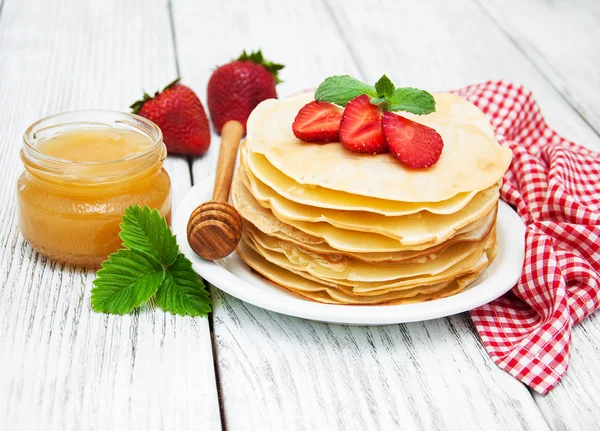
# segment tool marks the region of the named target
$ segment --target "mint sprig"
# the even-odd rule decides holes
[[[363,94],[369,95],[372,104],[379,105],[383,111],[405,111],[419,115],[425,115],[435,111],[435,98],[427,91],[409,87],[396,88],[390,79],[384,74],[373,87],[347,75],[329,77],[319,85],[315,94],[315,100],[330,102],[344,107],[352,99]]]
[[[151,210],[147,207],[131,206],[126,209],[119,235],[125,248],[110,255],[96,275],[91,295],[91,304],[94,311],[112,314],[127,314],[147,301],[154,296],[159,307],[168,312],[184,316],[205,316],[211,311],[209,294],[204,284],[193,269],[190,261],[179,252],[176,240],[165,220],[156,209]]]

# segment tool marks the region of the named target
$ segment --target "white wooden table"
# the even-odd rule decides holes
[[[123,429],[334,430],[397,429],[600,430],[600,320],[597,312],[575,329],[570,369],[559,386],[543,398],[496,367],[485,352],[466,315],[413,324],[366,328],[329,325],[282,316],[248,305],[213,288],[214,313],[207,319],[180,318],[152,309],[122,318],[93,313],[88,305],[94,272],[62,267],[38,255],[24,242],[17,225],[14,186],[21,169],[18,153],[24,128],[40,117],[67,110],[101,108],[125,110],[144,90],[155,90],[179,75],[205,100],[205,87],[212,68],[246,49],[262,48],[267,57],[286,64],[278,94],[285,96],[316,85],[327,75],[347,73],[371,82],[385,72],[398,84],[442,90],[492,78],[510,79],[533,89],[549,123],[565,136],[590,147],[600,148],[600,2],[596,0],[557,1],[531,0],[379,1],[335,0],[276,1],[112,0],[0,0],[0,413],[0,430],[119,430]],[[172,179],[175,205],[194,182],[214,173],[218,146],[217,136],[207,156],[193,160],[171,157],[165,162]]]

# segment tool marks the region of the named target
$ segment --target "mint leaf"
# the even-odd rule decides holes
[[[426,91],[409,87],[397,88],[390,99],[390,106],[386,109],[393,111],[403,110],[418,115],[425,115],[435,111],[435,100],[433,96]]]
[[[377,92],[377,96],[380,98],[386,98],[390,99],[394,94],[395,87],[391,80],[384,74],[375,84],[375,88]]]
[[[146,301],[155,293],[165,278],[165,273],[161,264],[153,257],[142,251],[134,250],[119,250],[109,256],[108,260],[102,263],[102,268],[98,271],[91,294],[91,304],[94,311],[115,314],[126,314]]]
[[[156,293],[156,300],[158,305],[165,311],[184,316],[205,316],[211,311],[209,295],[204,284],[193,269],[190,261],[184,255],[179,254],[176,260],[167,270],[165,279]]]
[[[342,75],[340,76],[336,76],[328,77],[324,82],[319,85],[315,94],[315,99],[319,101],[327,101],[344,107],[350,100],[360,95],[365,94],[371,97],[377,97],[377,92],[374,87],[363,83],[360,81],[347,75]]]
[[[396,88],[389,78],[384,74],[377,82],[374,87],[363,83],[360,81],[347,75],[333,76],[326,79],[318,88],[315,94],[315,100],[330,102],[344,107],[350,100],[360,95],[365,94],[369,96],[371,103],[377,105],[383,110],[397,111],[402,110],[419,115],[424,115],[435,111],[435,100],[433,96],[426,91],[408,87],[404,88]]]
[[[175,236],[171,232],[165,220],[156,209],[151,210],[147,206],[142,209],[139,205],[127,207],[123,219],[123,223],[120,225],[121,231],[119,235],[123,242],[124,247],[141,251],[146,253],[156,258],[162,265],[167,266],[171,265],[177,257],[179,251]]]

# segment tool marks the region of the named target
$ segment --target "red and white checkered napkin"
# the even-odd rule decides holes
[[[522,274],[518,283],[508,294],[471,312],[471,317],[487,351],[496,364],[538,392],[544,394],[558,383],[568,366],[572,326],[600,307],[600,155],[566,140],[548,127],[530,91],[516,85],[502,81],[491,81],[459,89],[457,93],[474,103],[487,115],[494,127],[500,143],[513,151],[513,160],[500,190],[501,198],[514,207],[527,226],[525,260]]]

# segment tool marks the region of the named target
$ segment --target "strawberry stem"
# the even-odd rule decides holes
[[[278,71],[284,68],[284,65],[275,63],[264,59],[263,55],[260,49],[258,51],[252,52],[248,54],[245,50],[242,53],[235,61],[250,61],[263,66],[275,77],[276,84],[283,82],[278,75]]]
[[[133,114],[138,114],[145,103],[153,98],[153,97],[148,94],[148,93],[144,92],[143,97],[142,99],[138,100],[131,105],[130,106],[131,109]]]
[[[179,82],[181,78],[178,77],[161,90],[155,92],[154,96],[150,96],[147,92],[144,91],[143,98],[134,102],[130,107],[133,114],[138,114],[143,106],[147,101],[151,100],[159,94],[164,91],[170,88]]]
[[[166,90],[170,88],[176,84],[180,82],[181,78],[182,77],[177,77],[175,80],[170,83],[165,87],[164,88],[161,92]],[[159,92],[158,91],[155,95],[155,96],[159,94]]]

